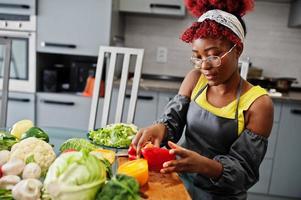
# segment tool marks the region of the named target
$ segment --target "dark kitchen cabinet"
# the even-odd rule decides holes
[[[279,133],[276,145],[274,161],[273,166],[273,171],[271,180],[271,184],[269,194],[276,195],[301,198],[301,170],[300,149],[301,136],[300,132],[301,128],[301,103],[293,102],[286,102],[288,103],[283,103],[281,115],[281,119],[279,125]]]
[[[44,0],[39,2],[38,6],[37,37],[37,48],[38,52],[55,53],[79,55],[96,56],[98,55],[98,50],[100,45],[112,45],[114,38],[120,38],[122,35],[122,27],[120,23],[120,19],[118,9],[118,0],[90,0],[86,1],[78,0]]]

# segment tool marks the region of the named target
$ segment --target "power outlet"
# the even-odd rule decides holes
[[[168,51],[166,47],[157,47],[156,61],[159,63],[167,63],[167,55]]]

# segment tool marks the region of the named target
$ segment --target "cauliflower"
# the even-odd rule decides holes
[[[20,142],[12,146],[10,157],[10,161],[16,158],[22,159],[25,163],[28,158],[33,157],[35,163],[36,163],[41,167],[42,173],[42,175],[46,173],[49,167],[55,159],[56,157],[55,153],[50,145],[44,141],[36,138],[35,137],[32,137],[25,139]]]

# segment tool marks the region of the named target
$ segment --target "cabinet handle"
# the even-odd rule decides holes
[[[11,101],[24,102],[30,102],[30,99],[26,98],[19,98],[9,97],[8,100]],[[3,98],[1,97],[0,97],[1,100]]]
[[[291,112],[293,114],[301,115],[301,110],[299,109],[292,109]]]
[[[74,106],[76,104],[73,102],[66,102],[60,101],[46,100],[41,100],[41,102],[43,102],[47,104],[51,104],[62,105],[70,106]]]
[[[76,47],[76,45],[72,44],[65,44],[53,43],[45,42],[41,42],[41,46],[44,47],[53,47],[66,48],[75,49]]]
[[[24,102],[30,102],[30,99],[26,98],[8,98],[9,101]]]
[[[150,8],[161,8],[172,9],[181,10],[181,6],[179,5],[175,5],[161,4],[150,4]]]
[[[145,96],[139,95],[138,94],[137,99],[144,100],[152,100],[155,98],[152,96]],[[125,96],[126,98],[130,98],[132,96],[130,94],[126,94]]]
[[[30,6],[29,5],[19,4],[14,4],[4,3],[0,3],[0,7],[5,8],[15,8],[26,9],[30,9]]]

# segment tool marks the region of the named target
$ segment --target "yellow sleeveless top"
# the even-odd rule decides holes
[[[263,95],[267,95],[268,94],[266,90],[259,86],[254,86],[242,95],[240,97],[238,109],[238,135],[240,135],[244,129],[245,127],[244,115],[244,111],[248,110],[252,103],[259,97]],[[195,99],[195,102],[200,106],[210,112],[218,116],[230,119],[235,119],[235,115],[237,103],[236,99],[227,105],[223,107],[219,108],[212,105],[207,101],[206,95],[207,91],[207,86],[202,93]],[[202,75],[201,75],[195,87],[192,92],[191,99],[194,99],[197,94],[201,88],[202,89],[207,83],[207,79]]]

